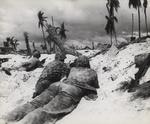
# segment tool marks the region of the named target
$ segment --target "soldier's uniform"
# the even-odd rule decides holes
[[[39,78],[39,79],[36,84],[35,89],[35,93],[33,94],[33,98],[40,94],[46,89],[53,83],[61,80],[62,77],[63,79],[63,77],[68,75],[69,71],[69,67],[64,63],[64,59],[66,58],[64,54],[58,53],[56,53],[55,58],[55,60],[51,62],[46,66],[42,72],[42,73]]]
[[[37,51],[37,50],[33,52],[33,57],[27,62],[22,63],[21,65],[16,67],[10,68],[4,67],[0,69],[5,72],[7,75],[11,75],[11,71],[10,73],[11,70],[26,71],[32,71],[37,68],[41,66],[41,63],[39,59],[41,55],[39,51]]]
[[[37,50],[33,52],[33,56],[29,61],[24,63],[21,65],[24,69],[26,71],[31,71],[35,69],[41,65],[40,62],[39,58],[40,58],[41,55],[39,51],[37,51]]]
[[[69,75],[67,79],[62,82],[57,82],[50,85],[48,89],[47,89],[32,101],[13,111],[9,117],[8,120],[15,121],[13,120],[18,120],[23,119],[19,122],[22,124],[43,124],[46,122],[50,122],[54,124],[55,122],[71,112],[75,109],[80,101],[83,97],[87,97],[91,99],[93,99],[97,98],[97,93],[96,89],[100,87],[99,86],[96,72],[93,70],[89,68],[85,67],[85,65],[87,65],[90,63],[82,63],[82,60],[86,57],[79,57],[77,67],[72,68]],[[83,68],[81,64],[84,64]]]

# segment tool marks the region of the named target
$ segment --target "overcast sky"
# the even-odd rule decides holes
[[[69,31],[67,36],[71,39],[91,39],[92,37],[105,35],[105,31],[104,28],[106,23],[105,16],[107,13],[105,5],[107,0],[0,0],[0,39],[1,41],[5,39],[5,37],[10,36],[16,36],[19,40],[23,39],[23,35],[21,34],[25,31],[29,33],[31,40],[35,40],[35,41],[41,38],[42,36],[41,32],[38,28],[37,22],[38,24],[37,12],[40,10],[44,11],[46,16],[48,16],[49,22],[51,21],[51,16],[55,17],[54,18],[55,24],[57,25],[64,21],[66,25],[66,27]],[[120,7],[119,11],[117,15],[119,22],[117,25],[117,30],[119,34],[123,31],[131,31],[131,16],[132,12],[135,13],[135,20],[137,17],[137,11],[133,9],[129,9],[128,6],[128,0],[120,0]],[[143,31],[145,29],[144,20],[144,16],[142,16],[142,27]],[[150,21],[150,5],[147,11],[149,19]],[[143,9],[141,9],[142,15],[143,13]],[[150,24],[149,22],[149,26],[150,28]]]

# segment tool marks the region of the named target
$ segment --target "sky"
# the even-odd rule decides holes
[[[38,41],[41,40],[42,36],[41,30],[38,27],[38,20],[37,15],[38,11],[42,10],[48,18],[48,20],[51,24],[51,16],[53,16],[55,25],[58,26],[63,22],[65,22],[66,28],[70,31],[67,34],[69,39],[73,39],[90,40],[94,39],[95,37],[102,36],[106,35],[104,28],[105,28],[106,22],[105,16],[107,15],[107,11],[105,5],[107,1],[108,0],[0,0],[0,42],[1,42],[8,36],[15,36],[17,39],[22,40],[23,38],[23,32],[28,32],[30,40]],[[131,32],[131,14],[134,13],[135,17],[135,22],[137,22],[137,11],[133,9],[129,9],[128,6],[128,0],[120,0],[120,7],[118,13],[115,14],[118,18],[119,22],[116,26],[117,33],[119,34],[122,32]],[[143,9],[142,7],[141,12],[142,30],[145,31],[144,18]],[[150,15],[150,4],[147,11],[148,13],[146,15]],[[148,23],[150,29],[150,20],[149,16],[148,17],[149,20]],[[137,24],[134,26],[137,27]]]

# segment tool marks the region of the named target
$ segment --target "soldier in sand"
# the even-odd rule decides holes
[[[99,88],[99,86],[96,72],[94,70],[90,69],[89,61],[87,57],[83,56],[79,57],[75,61],[74,67],[72,68],[68,77],[66,80],[60,81],[52,84],[43,92],[38,96],[31,101],[18,108],[17,108],[8,115],[7,118],[8,121],[19,121],[19,123],[24,124],[43,124],[47,122],[54,124],[57,121],[73,111],[77,106],[82,98],[84,97],[95,100],[97,97],[97,90],[95,89]]]
[[[20,64],[22,65],[12,68],[2,67],[1,70],[5,72],[7,75],[11,75],[11,70],[26,71],[32,71],[37,68],[42,66],[42,64],[40,60],[39,59],[41,55],[39,51],[35,50],[33,53],[33,54],[32,58],[28,61],[23,63]]]
[[[64,63],[64,61],[66,57],[67,56],[63,53],[56,53],[55,58],[55,60],[47,64],[47,65],[42,72],[42,74],[41,74],[39,79],[36,84],[35,89],[35,91],[33,95],[33,98],[37,96],[38,95],[39,95],[53,83],[61,80],[63,77],[68,76],[69,72],[70,71],[68,66]]]

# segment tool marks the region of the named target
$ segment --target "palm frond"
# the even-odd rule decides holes
[[[108,20],[109,20],[109,17],[107,16],[104,17]]]
[[[14,37],[11,37],[11,41],[15,40],[14,39]]]
[[[8,38],[7,36],[6,41],[9,42],[11,38],[9,36]]]
[[[114,16],[113,18],[118,24],[118,20],[116,16]]]
[[[117,13],[118,11],[119,6],[120,8],[120,4],[118,0],[113,0],[113,5],[116,11]]]
[[[148,2],[149,1],[145,0],[143,2],[143,7],[146,8],[147,8],[148,4]]]
[[[44,16],[44,12],[40,11],[39,11],[37,15],[39,20],[38,25],[39,29],[40,27],[43,28],[44,26],[44,22],[47,22],[46,18],[47,20],[47,18],[48,17]]]
[[[129,7],[130,9],[132,5],[133,7],[133,8],[137,9],[139,5],[140,8],[141,6],[141,0],[129,0]]]

